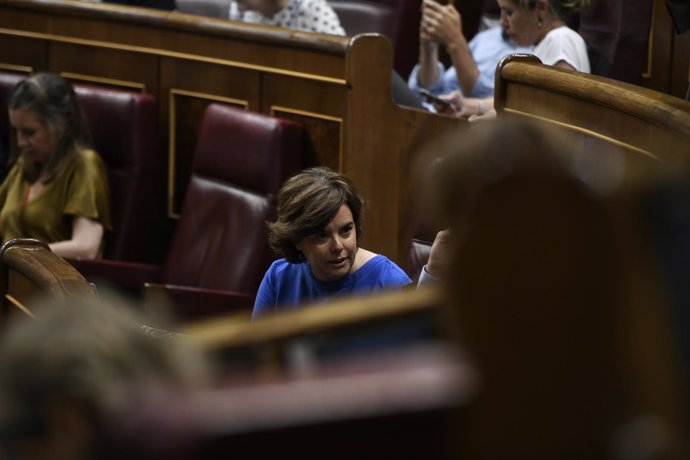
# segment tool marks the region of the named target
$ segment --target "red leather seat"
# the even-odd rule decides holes
[[[647,65],[649,37],[652,18],[653,1],[648,0],[592,0],[589,6],[580,12],[579,32],[585,40],[588,45],[593,74],[599,75],[635,84],[640,84]]]
[[[2,71],[0,74],[0,181],[2,181],[9,170],[10,154],[10,129],[9,116],[7,108],[8,99],[10,94],[14,88],[26,75],[19,73]]]
[[[140,264],[112,263],[108,261],[88,261],[79,265],[87,278],[105,280],[125,288],[141,287],[147,281],[147,291],[162,290],[169,296],[178,319],[188,319],[204,315],[230,311],[235,308],[251,310],[253,299],[265,271],[275,257],[267,243],[266,222],[274,218],[277,193],[284,180],[303,166],[303,128],[296,123],[219,104],[211,104],[204,113],[192,167],[192,174],[163,266],[148,266]]]
[[[266,269],[275,258],[267,243],[266,222],[274,218],[277,192],[286,178],[302,166],[303,129],[295,123],[212,103],[208,108],[203,119],[192,167],[192,175],[186,193],[178,223],[169,248],[161,280],[165,283],[192,286],[200,288],[233,290],[248,293],[255,293]]]
[[[164,237],[166,221],[166,194],[164,176],[166,161],[160,142],[160,134],[157,124],[157,110],[154,98],[150,95],[79,84],[74,84],[75,89],[91,130],[94,146],[106,165],[111,195],[111,209],[114,231],[106,236],[106,241],[104,257],[108,259],[155,263],[161,260],[167,245]]]

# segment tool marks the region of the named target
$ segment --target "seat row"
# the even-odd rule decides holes
[[[88,279],[99,284],[105,283],[138,295],[146,283],[154,284],[171,295],[176,313],[181,317],[194,316],[202,307],[207,314],[217,309],[227,312],[230,307],[249,308],[262,277],[274,257],[267,243],[265,223],[273,218],[277,191],[285,179],[303,166],[303,129],[299,124],[218,104],[208,106],[201,121],[192,167],[192,174],[177,222],[167,218],[165,180],[166,164],[156,120],[156,102],[151,95],[75,83],[74,86],[91,129],[95,148],[103,158],[108,174],[114,231],[107,233],[104,260],[72,260],[73,265]],[[0,103],[6,106],[7,95],[24,75],[0,71]],[[8,146],[9,132],[7,113],[3,109],[0,124],[3,144]]]

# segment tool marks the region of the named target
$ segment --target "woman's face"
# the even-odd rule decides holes
[[[518,6],[517,1],[509,0],[497,0],[501,11],[500,21],[502,26],[508,35],[517,46],[528,46],[533,45],[538,41],[541,31],[538,22],[537,8],[531,9]]]
[[[47,162],[51,155],[56,151],[63,129],[47,125],[34,111],[20,108],[9,110],[10,125],[16,130],[17,140],[17,145],[21,154],[29,159],[41,163]]]
[[[314,277],[321,281],[334,281],[346,276],[352,269],[357,251],[357,241],[356,230],[351,210],[347,205],[343,204],[334,216],[321,231],[304,237],[296,245],[297,249],[303,253],[309,264]]]

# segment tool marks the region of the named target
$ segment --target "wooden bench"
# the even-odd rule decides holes
[[[45,70],[59,73],[72,80],[150,93],[159,101],[158,115],[169,160],[167,175],[169,216],[176,217],[189,178],[191,161],[201,115],[209,102],[218,102],[301,122],[308,132],[308,163],[328,166],[350,175],[368,202],[362,245],[402,263],[406,260],[410,230],[410,165],[421,146],[444,131],[464,128],[463,121],[395,105],[391,96],[392,51],[389,41],[378,34],[346,38],[236,23],[227,20],[93,2],[10,0],[0,3],[0,68],[29,72]]]
[[[690,102],[652,90],[606,78],[542,65],[536,57],[528,55],[512,55],[503,59],[499,64],[496,76],[495,106],[500,116],[504,114],[537,120],[561,129],[563,136],[570,136],[570,141],[583,153],[596,152],[604,162],[606,154],[619,156],[625,166],[625,174],[630,177],[644,173],[645,169],[653,165],[661,165],[686,171],[690,166],[690,152],[687,145],[690,140]]]

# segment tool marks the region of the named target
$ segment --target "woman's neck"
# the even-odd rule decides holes
[[[538,45],[549,32],[562,26],[566,25],[564,21],[560,19],[555,18],[551,18],[543,23],[541,30],[535,45]]]

